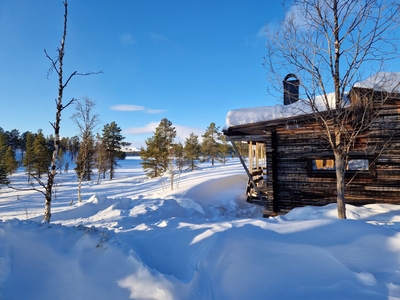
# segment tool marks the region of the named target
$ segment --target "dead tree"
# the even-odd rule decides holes
[[[58,74],[58,97],[56,101],[56,114],[54,123],[50,122],[54,130],[54,148],[52,156],[51,167],[48,173],[47,185],[40,182],[38,183],[44,187],[45,202],[44,221],[50,222],[51,216],[51,205],[54,180],[57,173],[57,157],[59,145],[59,134],[60,130],[61,114],[63,110],[74,102],[74,98],[65,104],[63,104],[63,95],[64,91],[71,79],[75,76],[84,76],[101,73],[102,72],[93,72],[81,73],[76,71],[72,72],[64,81],[63,72],[63,61],[65,53],[65,42],[67,34],[68,1],[66,0],[63,2],[64,6],[64,16],[63,33],[59,48],[57,50],[58,54],[56,58],[54,59],[50,57],[46,50],[44,50],[46,57],[50,60],[51,64],[48,75],[54,71]]]
[[[371,124],[379,114],[379,110],[371,111],[369,105],[359,108],[358,117],[354,119],[354,111],[348,108],[348,92],[355,83],[369,75],[362,73],[365,66],[377,72],[384,69],[383,62],[397,58],[396,38],[394,31],[399,26],[400,6],[397,1],[371,0],[360,1],[356,0],[293,0],[290,7],[286,11],[286,16],[276,31],[273,26],[266,27],[267,41],[267,54],[264,64],[270,77],[270,81],[277,83],[276,86],[281,86],[281,80],[287,73],[294,73],[298,78],[303,92],[300,96],[302,102],[314,113],[315,119],[319,122],[322,132],[334,154],[336,171],[338,214],[339,218],[346,218],[345,203],[345,175],[348,156],[357,139]],[[387,98],[378,100],[383,104]],[[316,99],[322,99],[322,103]]]

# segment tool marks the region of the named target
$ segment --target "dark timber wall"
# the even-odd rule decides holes
[[[304,122],[300,128],[288,129],[284,126],[277,126],[271,130],[264,130],[267,161],[267,179],[266,186],[268,201],[277,212],[285,212],[295,207],[310,205],[325,205],[336,201],[336,177],[333,171],[321,172],[317,174],[310,169],[310,160],[322,158],[333,159],[333,154],[321,133],[319,125]],[[348,171],[346,177],[347,186],[346,191],[346,200],[348,204],[361,205],[372,203],[383,203],[400,204],[400,99],[393,99],[386,102],[380,115],[374,122],[370,129],[358,138],[355,146],[350,157],[368,159],[370,164],[370,171],[356,174]]]

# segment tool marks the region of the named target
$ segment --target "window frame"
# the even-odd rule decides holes
[[[375,161],[376,157],[373,155],[357,154],[351,153],[353,154],[349,154],[349,161],[354,160],[368,160],[368,164],[369,168],[368,170],[346,170],[345,174],[345,178],[351,178],[355,176],[358,178],[376,178],[376,170]],[[326,170],[315,170],[313,167],[313,163],[317,160],[334,160],[334,156],[331,154],[324,155],[318,154],[320,155],[311,155],[307,157],[307,173],[308,177],[325,177],[332,178],[336,177],[336,169]]]

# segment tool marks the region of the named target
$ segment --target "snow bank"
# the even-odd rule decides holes
[[[239,162],[235,160],[225,165],[212,166],[181,174],[179,184],[173,191],[165,189],[154,180],[142,180],[143,173],[131,166],[126,166],[125,171],[116,174],[116,180],[103,182],[99,185],[89,184],[83,186],[84,202],[68,205],[77,190],[69,188],[77,184],[74,175],[64,177],[63,186],[58,189],[53,223],[45,224],[32,220],[23,220],[25,215],[17,212],[37,203],[26,200],[32,194],[22,195],[18,201],[11,190],[3,189],[0,198],[0,271],[0,299],[192,299],[230,299],[400,299],[400,206],[388,205],[346,206],[349,220],[337,220],[337,205],[297,208],[286,215],[267,219],[260,218],[260,207],[245,202],[244,195],[246,177]],[[13,214],[20,219],[9,219]],[[130,177],[126,170],[131,170]]]

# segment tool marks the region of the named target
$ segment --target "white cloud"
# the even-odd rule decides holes
[[[176,138],[183,143],[189,135],[193,132],[194,134],[199,136],[199,141],[201,141],[201,135],[203,135],[205,131],[205,129],[201,129],[193,127],[189,127],[180,125],[173,124],[173,125],[176,129]]]
[[[150,33],[150,35],[154,42],[160,43],[161,42],[169,42],[169,39],[165,36],[161,34],[154,33]]]
[[[153,109],[147,108],[143,106],[138,105],[122,104],[118,104],[120,105],[115,105],[110,107],[111,110],[120,111],[142,111],[148,114],[158,114],[166,112],[166,110],[160,109]]]
[[[283,20],[279,21],[271,21],[266,24],[260,28],[256,34],[256,38],[262,40],[266,40],[270,38],[274,38],[274,34],[278,32],[284,24],[293,24],[296,28],[298,30],[302,31],[306,31],[311,30],[310,26],[309,26],[306,14],[301,6],[302,5],[292,5],[285,11],[285,15]],[[309,13],[311,12],[306,12]]]
[[[256,35],[257,38],[261,39],[265,39],[267,38],[267,34],[266,29],[267,29],[265,25],[259,29]]]
[[[285,18],[285,22],[288,23],[293,23],[299,29],[306,31],[304,30],[309,30],[308,21],[307,21],[305,13],[300,5],[292,5],[287,12]]]
[[[120,40],[122,43],[123,44],[134,44],[136,43],[136,39],[130,34],[125,34],[121,36],[120,35]]]
[[[166,110],[158,109],[146,109],[145,112],[149,114],[157,114],[166,112]]]
[[[145,134],[154,132],[156,127],[159,125],[159,122],[151,122],[142,127],[135,127],[129,128],[123,131],[124,134],[133,134],[131,135],[140,134]]]
[[[122,105],[117,105],[111,106],[111,110],[122,111],[141,111],[145,110],[145,108],[144,106],[132,105],[120,104]]]

